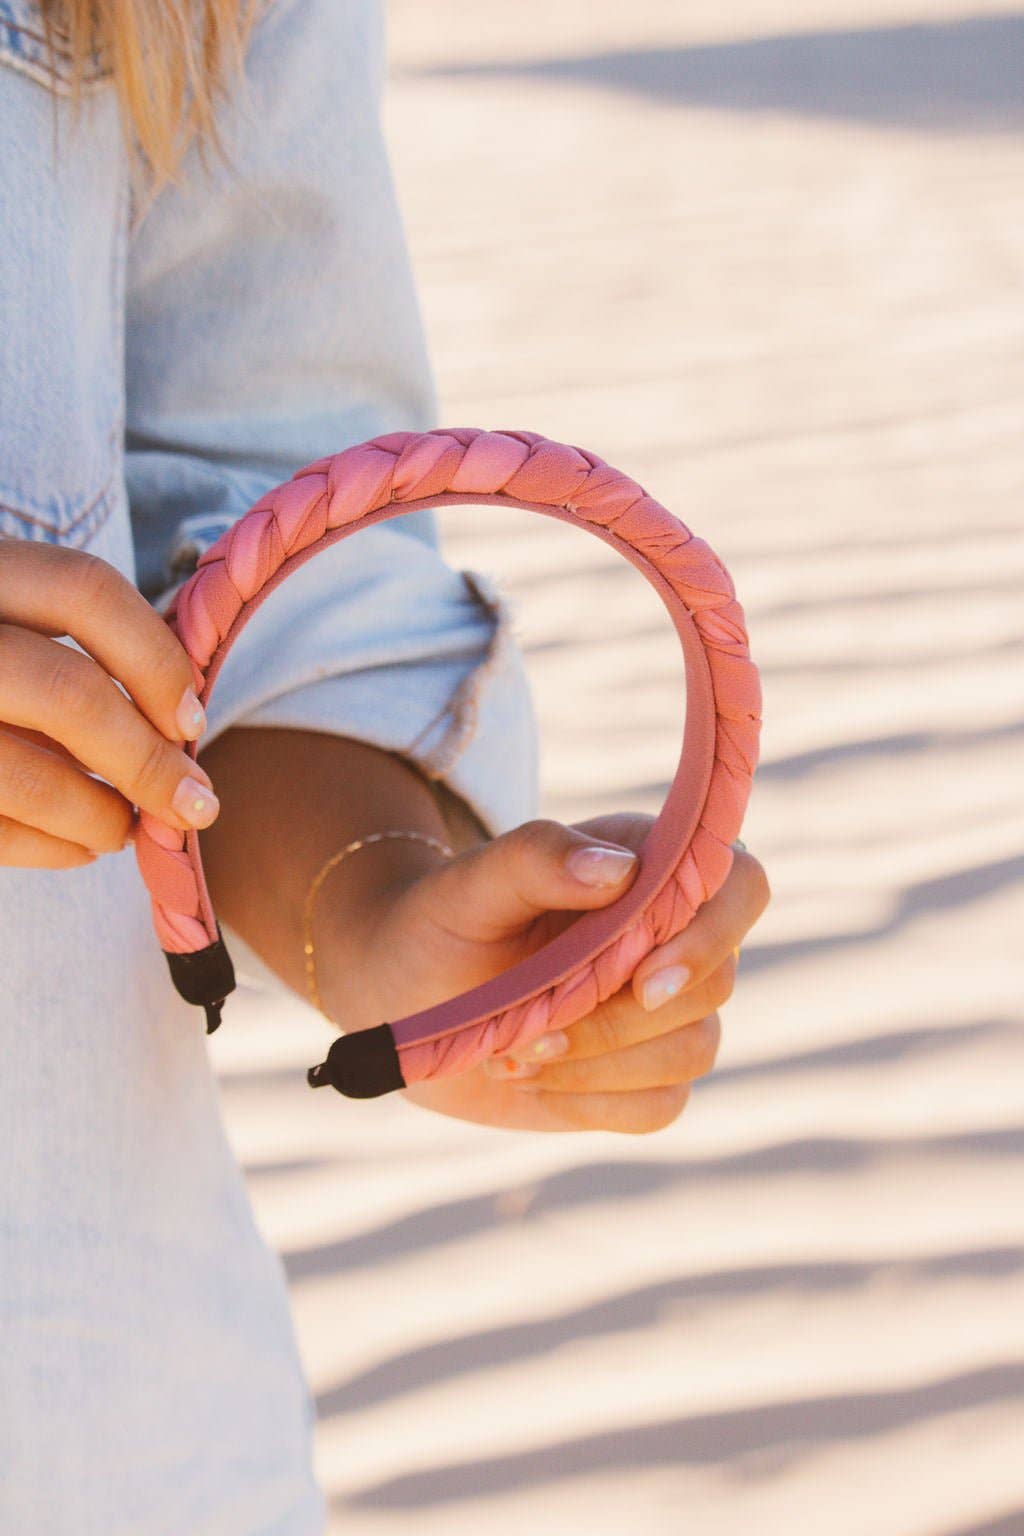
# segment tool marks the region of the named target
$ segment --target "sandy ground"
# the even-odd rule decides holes
[[[717,1068],[676,1124],[653,1137],[500,1133],[427,1114],[394,1096],[364,1104],[307,1092],[302,1072],[326,1043],[321,1023],[301,1002],[286,1013],[247,987],[232,1028],[211,1038],[229,1128],[266,1234],[285,1256],[302,1350],[318,1403],[318,1466],[332,1503],[332,1530],[350,1536],[663,1533],[820,1532],[827,1536],[1020,1536],[1024,1531],[1024,1024],[1022,997],[1024,685],[1024,16],[1016,5],[766,0],[496,5],[391,0],[387,126],[448,425],[528,428],[589,447],[634,476],[714,546],[733,574],[764,687],[763,751],[743,835],[769,871],[775,897],[746,945]],[[449,559],[490,572],[514,601],[543,731],[543,813],[570,822],[609,808],[659,811],[682,741],[683,669],[674,634],[654,590],[601,542],[536,514],[467,507],[438,514]]]

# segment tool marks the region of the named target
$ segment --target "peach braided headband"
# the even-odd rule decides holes
[[[311,463],[262,497],[206,551],[163,615],[192,659],[196,692],[205,705],[230,647],[254,611],[289,574],[329,545],[371,524],[426,507],[475,503],[508,505],[544,513],[585,529],[615,548],[643,574],[665,603],[682,645],[686,682],[685,736],[676,772],[662,809],[639,851],[640,867],[628,891],[610,906],[585,912],[551,942],[497,977],[428,1009],[336,1039],[324,1064],[308,1073],[313,1087],[328,1082],[348,1097],[374,1097],[423,1080],[465,1072],[487,1056],[505,1053],[585,1016],[627,982],[644,956],[685,928],[726,880],[752,786],[759,748],[761,693],[741,610],[730,576],[711,548],[634,481],[592,453],[531,432],[439,429],[388,433]],[[205,1008],[208,1031],[218,1027],[222,1004],[237,983],[207,889],[196,830],[181,832],[141,810],[135,845],[139,870],[151,896],[153,925],[180,996]],[[195,760],[198,742],[184,747]]]

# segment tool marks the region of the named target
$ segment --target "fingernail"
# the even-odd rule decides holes
[[[555,1030],[542,1035],[522,1049],[529,1058],[548,1060],[566,1052],[569,1045],[568,1035],[562,1030]]]
[[[173,809],[192,826],[198,828],[208,826],[215,820],[220,808],[218,799],[212,791],[193,777],[187,776],[180,782],[172,801]]]
[[[643,1006],[648,1010],[655,1009],[680,992],[689,980],[690,972],[687,967],[675,965],[656,972],[646,979],[642,988],[642,996]]]
[[[183,694],[176,711],[176,717],[180,735],[187,740],[193,740],[199,737],[206,728],[206,715],[193,688],[189,686]]]
[[[566,861],[569,872],[583,883],[593,886],[605,886],[619,883],[629,871],[636,861],[637,855],[631,851],[592,846],[573,849]]]
[[[512,1080],[533,1075],[540,1071],[540,1066],[527,1062],[518,1062],[509,1056],[486,1058],[484,1065],[485,1072],[492,1077]]]

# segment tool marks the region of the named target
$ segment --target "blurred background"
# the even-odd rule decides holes
[[[318,1016],[240,987],[239,1026],[211,1037],[229,1129],[266,1235],[283,1255],[318,1416],[317,1465],[343,1536],[663,1533],[816,1530],[831,1536],[1021,1536],[1024,1531],[1024,803],[1024,10],[955,0],[545,1],[390,0],[386,129],[443,404],[439,425],[529,429],[589,448],[639,481],[717,551],[733,576],[764,689],[763,749],[742,837],[768,870],[774,898],[745,945],[717,1066],[676,1124],[652,1136],[502,1133],[429,1114],[394,1096],[365,1103],[309,1094],[303,1075],[326,1041]],[[490,574],[512,602],[542,727],[543,814],[568,822],[620,807],[658,813],[681,749],[686,694],[678,640],[653,588],[603,542],[538,514],[467,506],[437,512],[447,559]]]

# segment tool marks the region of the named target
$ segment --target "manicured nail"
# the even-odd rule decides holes
[[[567,858],[567,868],[574,877],[591,886],[605,886],[620,883],[636,862],[637,855],[631,851],[592,846],[574,849]]]
[[[212,791],[193,777],[187,775],[180,783],[172,801],[173,807],[178,814],[193,827],[200,828],[208,826],[215,820],[220,808],[218,799]]]
[[[655,1009],[680,992],[689,980],[690,972],[688,968],[678,965],[655,972],[643,982],[642,994],[643,1006],[649,1011]]]
[[[189,686],[185,691],[177,708],[176,717],[180,735],[187,740],[193,740],[199,737],[206,728],[206,715],[193,688]]]
[[[547,1060],[563,1054],[568,1050],[569,1042],[567,1034],[561,1030],[554,1030],[541,1036],[522,1049],[529,1058]]]

